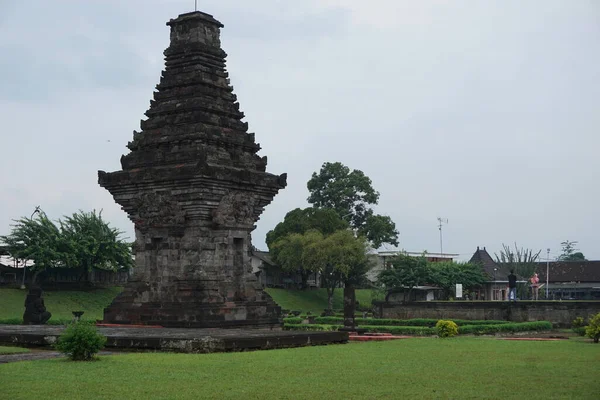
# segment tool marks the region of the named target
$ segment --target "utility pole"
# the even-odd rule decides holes
[[[550,299],[549,298],[549,258],[550,248],[547,248],[547,262],[546,281],[546,300]]]
[[[437,217],[438,222],[438,226],[440,234],[440,256],[443,256],[443,242],[442,227],[444,223],[447,224],[448,224],[448,219],[446,218]]]

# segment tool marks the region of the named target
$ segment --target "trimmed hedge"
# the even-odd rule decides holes
[[[469,325],[459,326],[459,334],[473,334],[477,335],[488,334],[493,334],[506,332],[515,333],[513,332],[537,331],[551,330],[553,327],[551,322],[545,321],[538,321],[536,322],[512,323],[508,323],[496,325]]]
[[[285,323],[283,327],[284,330],[310,331],[337,331],[343,325],[336,325],[314,324],[289,324]]]
[[[303,320],[303,318],[301,317],[287,317],[283,319],[284,324],[301,324]]]
[[[458,333],[463,335],[466,334],[473,334],[477,335],[531,331],[543,331],[552,329],[552,323],[545,321],[538,321],[540,322],[511,323],[484,325],[464,325],[458,327]],[[436,328],[424,326],[401,326],[379,325],[362,325],[361,328],[365,329],[369,332],[388,333],[404,335],[425,336],[434,335],[437,333]],[[343,326],[339,324],[291,324],[286,323],[283,328],[289,330],[301,330],[308,331],[312,330],[321,331],[333,331]]]
[[[368,332],[381,333],[388,333],[404,335],[425,336],[433,335],[436,333],[435,328],[420,326],[362,326],[361,328],[367,329]]]
[[[358,325],[362,327],[373,326],[407,326],[430,327],[434,327],[439,320],[440,319],[411,319],[407,320],[393,319],[359,318],[356,318],[355,320]],[[466,320],[450,319],[459,326],[464,325],[495,325],[506,324],[508,321],[488,320]],[[343,324],[343,318],[337,317],[315,317],[315,323],[320,324]]]

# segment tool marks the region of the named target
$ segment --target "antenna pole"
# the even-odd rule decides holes
[[[442,229],[443,223],[448,223],[448,219],[439,217],[437,218],[438,222],[438,227],[440,234],[440,256],[443,257],[443,238]]]
[[[195,0],[195,11],[197,11],[197,0]]]

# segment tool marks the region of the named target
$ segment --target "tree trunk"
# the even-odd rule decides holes
[[[344,288],[344,327],[355,328],[355,313],[356,303],[355,290],[354,286],[350,284],[346,284]]]
[[[310,274],[310,272],[301,272],[301,290],[306,290],[308,287],[307,280],[308,282],[308,277]]]
[[[38,275],[43,271],[39,270],[36,270],[32,276],[30,286],[33,287],[36,283]]]
[[[333,300],[334,288],[327,288],[328,298],[328,308],[329,310],[333,310]]]

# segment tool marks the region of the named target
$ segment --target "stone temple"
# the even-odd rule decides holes
[[[99,184],[110,192],[136,226],[136,269],[124,290],[104,312],[104,323],[160,325],[165,327],[224,328],[278,328],[281,324],[281,310],[268,295],[258,288],[250,266],[251,233],[260,215],[280,189],[286,187],[286,176],[266,173],[267,158],[256,155],[260,148],[244,121],[226,70],[226,53],[221,49],[220,29],[224,26],[210,15],[200,12],[191,12],[170,21],[170,45],[165,51],[166,65],[141,127],[128,145],[131,152],[121,158],[122,170],[108,173],[99,170]]]

